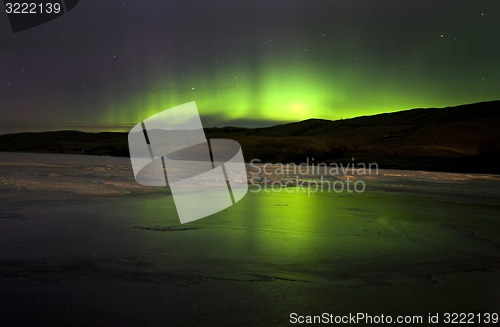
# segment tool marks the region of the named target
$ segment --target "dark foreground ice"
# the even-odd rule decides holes
[[[327,181],[361,180],[367,184],[364,192],[307,192],[308,187],[269,188],[272,182],[290,180],[290,176],[258,176],[259,184],[251,186],[248,195],[234,206],[214,215],[186,225],[180,225],[172,198],[166,189],[144,187],[135,183],[128,159],[90,156],[0,153],[0,326],[156,326],[179,325],[287,325],[292,311],[304,315],[358,313],[393,315],[456,312],[500,312],[500,177],[495,175],[461,174],[384,170],[369,176],[324,176]],[[300,179],[312,188],[322,176],[310,174]]]

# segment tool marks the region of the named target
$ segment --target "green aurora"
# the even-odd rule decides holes
[[[459,74],[451,74],[447,76],[422,76],[417,68],[412,69],[406,68],[403,73],[382,69],[378,71],[373,67],[359,64],[331,65],[327,63],[287,64],[264,64],[257,73],[244,65],[212,74],[195,73],[187,78],[159,78],[140,90],[119,100],[112,98],[108,103],[103,120],[107,125],[121,125],[139,121],[156,113],[174,106],[196,100],[201,116],[217,116],[221,121],[246,120],[277,121],[298,121],[311,118],[340,119],[422,107],[442,107],[496,99],[497,92],[481,78],[470,76],[459,84],[455,82]]]
[[[205,126],[265,126],[314,118],[335,120],[415,108],[443,107],[498,99],[500,87],[499,1],[440,0],[422,5],[421,1],[407,0],[404,6],[397,0],[319,1],[288,0],[266,1],[194,0],[187,2],[164,1],[148,7],[138,2],[114,2],[83,3],[65,17],[39,27],[13,34],[7,24],[7,17],[0,21],[0,112],[1,116],[0,131],[63,129],[98,130],[125,130],[157,112],[195,100]]]

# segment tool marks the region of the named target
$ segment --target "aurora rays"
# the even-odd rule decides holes
[[[423,5],[419,1],[408,0],[403,7],[398,1],[264,1],[195,0],[186,2],[162,1],[150,5],[128,2],[83,2],[65,18],[16,34],[10,33],[5,16],[0,21],[0,94],[2,122],[4,126],[28,126],[41,125],[50,128],[91,126],[103,130],[124,129],[162,110],[195,100],[205,126],[263,126],[312,118],[338,119],[418,108],[451,106],[498,99],[500,84],[500,45],[498,41],[500,5],[499,1],[438,1]]]

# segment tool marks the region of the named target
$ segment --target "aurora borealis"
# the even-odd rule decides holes
[[[6,15],[0,15],[0,129],[37,129],[72,128],[106,130],[124,129],[161,110],[190,101],[196,101],[205,126],[260,126],[311,118],[338,119],[420,107],[438,107],[498,99],[500,87],[500,23],[500,4],[497,0],[483,1],[367,1],[282,0],[270,1],[225,0],[157,1],[99,1],[81,0],[79,5],[69,13],[47,24],[15,34],[10,31]]]

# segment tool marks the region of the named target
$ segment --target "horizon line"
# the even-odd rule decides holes
[[[101,124],[83,124],[61,123],[44,123],[40,124],[8,125],[0,124],[0,135],[24,133],[56,132],[69,131],[93,133],[110,132],[127,132],[137,123]],[[203,129],[229,128],[231,127],[248,129],[257,128],[265,128],[288,124],[304,122],[309,120],[340,121],[354,119],[364,117],[369,117],[408,111],[415,110],[425,110],[453,108],[487,103],[500,102],[500,98],[496,100],[491,100],[454,105],[442,107],[420,107],[380,113],[368,115],[363,115],[351,117],[332,119],[312,117],[297,121],[279,120],[241,118],[226,120],[226,124],[222,125],[212,125]],[[219,117],[215,115],[201,115],[201,119],[205,118],[210,120],[210,117]]]

